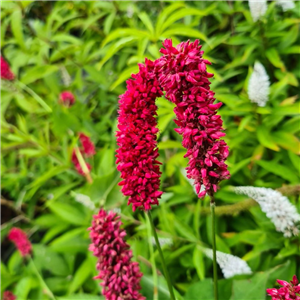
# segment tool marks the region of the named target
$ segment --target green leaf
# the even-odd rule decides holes
[[[28,299],[28,295],[31,289],[33,282],[33,278],[29,277],[24,277],[18,282],[14,290],[14,293],[18,300],[19,299]]]
[[[124,82],[131,77],[132,74],[137,74],[139,69],[137,65],[134,66],[130,67],[126,69],[119,75],[117,80],[110,86],[109,90],[112,91],[119,85]]]
[[[83,239],[83,234],[88,232],[87,231],[87,227],[82,227],[84,228],[79,228],[67,231],[65,234],[56,239],[52,242],[50,244],[50,248],[55,251],[58,252],[63,253],[76,254],[79,252],[86,253],[89,243],[88,239],[84,238]]]
[[[184,147],[183,147],[181,142],[169,140],[168,141],[160,142],[158,143],[158,147],[160,150],[167,149],[184,149]]]
[[[110,33],[103,41],[101,45],[102,48],[107,44],[112,41],[116,40],[116,39],[125,37],[126,36],[132,36],[138,38],[143,38],[146,36],[150,37],[148,32],[136,29],[130,28],[119,28]]]
[[[22,23],[23,18],[21,10],[19,7],[15,6],[16,9],[15,10],[11,15],[11,27],[13,34],[16,39],[17,42],[23,50],[27,51],[26,46],[24,40],[23,32]]]
[[[278,52],[275,48],[270,48],[266,51],[266,55],[269,60],[275,67],[279,68],[283,71],[285,71],[285,67],[284,64],[281,59]]]
[[[106,52],[106,54],[102,60],[96,65],[96,69],[99,71],[106,62],[115,54],[120,51],[120,50],[126,46],[130,45],[131,43],[137,39],[138,38],[134,36],[130,36],[121,39],[113,44],[111,46]]]
[[[213,300],[214,298],[213,286],[213,282],[210,278],[191,285],[188,290],[184,297],[185,300]],[[240,298],[239,300],[243,299],[247,299],[245,298]]]
[[[298,181],[298,176],[292,172],[289,168],[272,161],[257,160],[256,163],[268,171],[283,178],[292,183],[297,183]]]
[[[257,136],[260,143],[264,146],[270,149],[275,151],[279,151],[279,147],[275,144],[269,131],[266,126],[262,124],[263,125],[258,126],[257,131]]]
[[[269,273],[265,272],[266,273],[261,273],[255,274],[252,278],[248,279],[240,280],[233,280],[232,295],[230,299],[231,300],[239,300],[243,299],[252,300],[265,300],[266,294],[266,285],[269,275]]]
[[[23,74],[22,79],[21,78],[22,83],[27,85],[34,82],[39,79],[41,79],[57,71],[58,71],[58,67],[54,65],[46,65],[42,66],[36,66],[28,69],[28,71]]]
[[[90,275],[92,271],[90,267],[90,263],[89,259],[85,259],[87,260],[84,260],[80,267],[77,270],[75,274],[69,287],[69,294],[74,292],[78,290],[88,278]]]
[[[103,30],[106,35],[110,32],[112,25],[116,15],[116,12],[112,12],[107,18],[106,16],[106,19],[104,23],[104,28]]]
[[[274,140],[278,144],[283,148],[291,151],[296,154],[300,154],[300,143],[298,139],[292,134],[287,132],[281,131],[275,131],[272,136]]]
[[[205,267],[203,255],[202,251],[195,247],[193,254],[193,262],[197,272],[199,279],[202,280],[205,278]]]
[[[153,25],[150,18],[146,12],[143,12],[138,15],[139,17],[146,27],[153,35],[154,31]]]
[[[229,170],[232,177],[235,173],[236,173],[241,169],[247,165],[251,162],[251,158],[247,158],[243,160],[242,160],[237,163],[236,162],[232,168],[230,163]]]
[[[299,115],[300,113],[300,104],[298,103],[288,106],[280,106],[273,109],[272,113],[275,115]]]
[[[174,220],[174,225],[178,233],[182,236],[192,241],[198,241],[198,240],[191,228],[186,224],[182,222],[177,219]]]
[[[198,38],[208,43],[208,39],[205,34],[204,34],[201,32],[187,26],[183,25],[179,27],[177,27],[173,26],[171,29],[167,30],[161,34],[160,38],[162,39],[169,38],[175,36],[186,36],[190,38]]]
[[[57,202],[52,202],[48,203],[48,206],[52,212],[53,212],[64,220],[72,224],[77,225],[87,225],[86,218],[85,214],[74,206],[65,203]]]
[[[66,263],[62,256],[54,252],[50,249],[47,247],[43,245],[35,245],[35,243],[33,247],[34,257],[34,262],[38,269],[43,268],[41,269],[47,270],[53,274],[59,276],[66,276],[70,275],[70,271],[67,264]]]
[[[172,13],[170,17],[166,19],[166,20],[161,27],[162,32],[164,30],[175,23],[177,21],[187,16],[193,15],[200,16],[206,16],[209,12],[215,8],[215,4],[214,4],[203,10],[199,10],[194,8],[183,8],[174,13]]]

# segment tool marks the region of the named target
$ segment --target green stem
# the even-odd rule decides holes
[[[170,278],[166,265],[162,251],[160,245],[156,231],[153,221],[153,219],[150,211],[148,211],[148,214],[149,218],[152,228],[153,233],[156,243],[159,253],[161,260],[162,265],[164,274],[167,282],[171,300],[176,300]]]
[[[75,153],[81,168],[82,168],[82,170],[88,182],[91,183],[93,182],[92,178],[91,178],[89,170],[83,157],[78,147],[77,146],[73,149],[75,149]]]
[[[154,288],[153,293],[153,300],[158,300],[158,279],[156,265],[154,255],[154,251],[152,243],[151,224],[149,217],[147,213],[145,213],[147,224],[148,240],[150,255],[150,259],[152,267],[153,279]]]
[[[30,265],[32,269],[38,278],[41,284],[46,292],[50,297],[52,299],[56,300],[56,299],[54,295],[45,282],[37,269],[34,263],[32,258],[30,258]]]
[[[216,237],[215,218],[215,203],[214,198],[212,195],[210,205],[211,209],[212,225],[212,236],[213,254],[213,270],[214,288],[214,299],[217,300],[218,300],[218,285],[217,270],[217,266],[216,247]]]

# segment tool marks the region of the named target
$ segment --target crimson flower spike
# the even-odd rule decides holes
[[[172,46],[172,41],[167,39],[162,45],[166,48],[159,51],[164,54],[161,58],[155,61],[156,71],[159,77],[160,84],[166,93],[166,98],[177,105],[174,110],[177,118],[174,122],[180,127],[174,130],[183,136],[183,145],[187,150],[186,156],[189,160],[189,167],[187,167],[187,177],[194,180],[195,187],[199,198],[204,197],[206,193],[211,196],[217,191],[217,187],[220,181],[231,178],[227,166],[224,162],[229,154],[228,147],[224,140],[218,140],[226,134],[223,132],[221,116],[216,114],[222,104],[221,102],[214,104],[215,99],[214,94],[210,89],[210,82],[208,78],[214,77],[212,73],[208,73],[206,69],[206,64],[211,64],[209,61],[202,58],[204,52],[200,50],[199,39],[192,43],[188,41],[180,43],[176,48]],[[199,191],[204,184],[205,190]]]
[[[108,212],[102,209],[101,209],[98,214],[93,216],[92,226],[89,229],[92,242],[89,249],[98,259],[97,265],[96,267],[100,274],[93,279],[101,279],[102,292],[106,300],[120,300],[124,299],[139,300],[146,300],[139,292],[141,288],[140,283],[141,278],[143,275],[140,271],[138,262],[132,262],[132,252],[129,246],[124,239],[126,235],[125,230],[120,228],[122,224],[118,215],[112,211]]]
[[[206,67],[210,62],[202,58],[203,52],[197,39],[194,43],[186,42],[181,43],[176,47],[172,47],[172,41],[167,39],[163,44],[165,49],[161,49],[162,57],[153,62],[146,59],[145,64],[139,64],[139,73],[131,76],[135,79],[127,80],[127,90],[120,98],[120,105],[118,122],[117,141],[119,148],[116,155],[118,168],[124,180],[119,184],[123,186],[122,191],[125,196],[129,196],[128,204],[133,204],[133,209],[140,208],[146,210],[151,209],[151,205],[155,205],[163,192],[159,191],[160,177],[157,143],[157,128],[155,99],[165,93],[166,98],[177,105],[174,110],[177,118],[174,122],[180,127],[175,130],[183,136],[183,145],[187,150],[185,157],[189,157],[189,165],[187,169],[188,178],[193,179],[199,199],[204,197],[206,193],[212,196],[217,190],[218,185],[222,180],[231,178],[225,161],[229,153],[227,144],[219,138],[224,136],[221,117],[216,114],[222,103],[215,103],[214,93],[210,89],[210,79],[214,74],[207,72]],[[200,191],[203,184],[204,190]]]
[[[32,250],[32,246],[25,232],[19,228],[14,227],[9,231],[8,235],[8,239],[14,243],[16,247],[19,251],[22,257],[24,257],[31,254]]]

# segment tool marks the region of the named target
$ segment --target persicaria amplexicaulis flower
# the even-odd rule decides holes
[[[283,286],[278,289],[274,288],[268,289],[266,290],[269,295],[272,296],[272,300],[300,300],[300,285],[296,275],[294,275],[292,281],[289,283],[285,281],[281,280],[277,280],[277,281],[281,286]]]
[[[126,231],[120,228],[121,224],[120,217],[115,213],[111,211],[107,213],[105,210],[101,209],[98,214],[93,216],[92,226],[89,229],[92,242],[89,249],[98,259],[97,265],[96,267],[100,274],[94,278],[97,279],[101,279],[102,292],[106,300],[121,300],[125,299],[136,300],[141,300],[145,299],[139,292],[140,288],[140,281],[142,274],[140,271],[138,263],[132,261],[132,252],[129,245],[125,242],[124,238],[126,235]]]
[[[134,211],[138,206],[148,211],[152,205],[158,204],[158,199],[163,192],[158,191],[160,184],[160,177],[161,173],[159,169],[158,153],[156,135],[158,131],[157,126],[156,114],[157,108],[155,104],[155,99],[162,95],[157,78],[154,72],[154,63],[146,59],[145,65],[139,64],[139,73],[132,76],[135,80],[131,79],[127,81],[127,91],[121,96],[119,101],[120,107],[118,121],[117,143],[119,147],[117,151],[117,169],[121,172],[121,176],[124,180],[118,184],[122,186],[122,191],[125,196],[129,196],[128,205],[132,203]]]
[[[19,251],[21,255],[21,256],[25,257],[25,256],[30,254],[32,250],[32,246],[30,242],[27,237],[26,233],[19,228],[15,228],[15,227],[10,230],[8,235],[8,239],[14,243],[16,247]]]
[[[83,133],[79,133],[79,139],[82,145],[82,149],[85,155],[87,156],[91,156],[95,155],[95,146],[94,144],[88,136]]]
[[[75,98],[72,92],[68,91],[65,91],[61,93],[59,98],[61,103],[66,106],[72,106],[75,102]]]
[[[10,291],[4,291],[3,296],[3,300],[15,300],[17,299],[15,295]]]
[[[172,46],[172,40],[166,40],[163,44],[165,49],[160,50],[164,55],[155,62],[160,83],[166,93],[166,98],[177,105],[174,110],[177,118],[174,122],[180,127],[174,130],[183,136],[183,145],[187,150],[185,157],[189,157],[189,166],[187,169],[187,177],[194,180],[195,187],[199,198],[203,197],[207,193],[210,195],[217,191],[217,186],[219,182],[225,179],[229,179],[230,175],[224,162],[229,154],[228,147],[224,140],[218,140],[226,134],[223,132],[221,116],[216,114],[222,104],[221,102],[214,104],[215,99],[214,94],[210,89],[210,82],[207,78],[211,78],[213,74],[207,72],[206,67],[210,62],[202,58],[203,52],[197,39],[194,43],[186,42],[180,43],[176,48]],[[206,190],[200,191],[202,183]]]
[[[95,155],[95,146],[94,144],[88,136],[83,133],[79,133],[79,140],[82,146],[78,149],[82,156],[83,157],[89,157]],[[75,149],[73,149],[72,156],[72,161],[74,165],[77,170],[81,175],[85,175],[86,173],[83,169],[79,161],[78,156]],[[91,170],[91,165],[85,162],[88,172]]]
[[[166,92],[166,98],[176,104],[175,113],[177,117],[176,124],[180,127],[175,130],[183,136],[183,145],[187,150],[185,157],[189,157],[189,166],[187,170],[188,178],[193,179],[198,196],[203,197],[207,192],[210,196],[217,190],[217,186],[221,180],[228,179],[230,175],[224,162],[229,153],[225,141],[219,139],[224,136],[221,117],[215,113],[222,103],[214,103],[214,93],[209,89],[210,81],[207,79],[214,75],[207,72],[206,67],[210,62],[202,58],[203,52],[198,40],[193,43],[188,42],[180,43],[176,48],[172,46],[171,40],[165,40],[164,45],[165,49],[160,50],[164,55],[153,63],[146,59],[145,65],[139,64],[140,70],[138,74],[132,76],[135,80],[127,80],[127,90],[120,98],[120,105],[118,122],[117,143],[119,147],[116,154],[118,167],[124,180],[119,184],[123,186],[122,191],[125,196],[129,196],[128,204],[133,203],[133,210],[139,207],[148,211],[153,204],[158,204],[158,198],[163,194],[159,190],[160,175],[156,137],[157,130],[155,98],[162,95],[162,89]],[[206,190],[200,191],[202,183]]]
[[[1,55],[0,60],[1,77],[3,79],[9,80],[13,80],[15,77],[12,71],[11,70],[9,65]]]

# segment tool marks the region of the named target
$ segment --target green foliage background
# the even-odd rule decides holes
[[[205,57],[214,63],[208,70],[215,74],[211,87],[216,93],[216,98],[225,104],[220,110],[226,129],[226,140],[230,147],[229,168],[232,175],[231,179],[222,183],[216,198],[218,206],[235,204],[247,198],[232,192],[231,186],[247,185],[276,188],[299,183],[299,81],[300,77],[299,42],[300,2],[296,2],[296,8],[285,12],[273,2],[269,2],[265,16],[255,24],[252,20],[248,3],[240,1],[136,2],[68,1],[46,2],[33,1],[11,2],[1,2],[1,53],[9,62],[18,79],[14,82],[2,81],[1,87],[2,163],[2,243],[1,292],[8,289],[13,291],[19,299],[51,299],[51,292],[59,299],[101,299],[101,289],[94,279],[96,259],[88,252],[89,238],[87,229],[95,212],[77,201],[78,194],[88,195],[97,207],[104,202],[107,209],[120,208],[128,242],[145,276],[142,281],[142,293],[149,299],[153,299],[153,279],[149,261],[154,260],[161,271],[160,259],[154,246],[154,257],[150,255],[147,233],[148,225],[142,212],[132,213],[118,187],[119,175],[115,166],[115,137],[118,97],[125,89],[125,80],[138,70],[137,63],[158,58],[162,40],[172,38],[174,44],[189,39],[201,39]],[[212,300],[212,262],[202,254],[200,246],[211,247],[210,216],[206,214],[210,199],[199,200],[181,171],[187,164],[180,138],[175,132],[173,105],[164,99],[158,99],[159,144],[162,175],[163,196],[158,207],[152,210],[160,237],[172,238],[172,245],[162,246],[179,300]],[[265,288],[274,286],[276,278],[288,280],[300,270],[299,238],[284,238],[257,205],[240,212],[233,210],[217,219],[217,250],[236,255],[246,260],[254,274],[219,280],[221,299],[256,300],[266,299]],[[97,153],[91,160],[93,183],[89,184],[74,168],[71,162],[72,148],[76,145],[78,132],[83,132],[90,136],[96,145]],[[258,107],[251,103],[247,95],[248,80],[257,59],[265,66],[271,82],[270,95],[266,107]],[[33,244],[34,254],[33,263],[24,262],[6,236],[12,226],[21,227],[28,233]],[[65,90],[73,91],[77,103],[69,108],[59,105],[58,95]],[[165,281],[159,275],[159,300],[169,299]],[[291,195],[290,199],[300,211],[298,196]],[[220,269],[218,278],[223,278]]]

